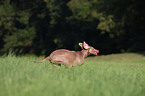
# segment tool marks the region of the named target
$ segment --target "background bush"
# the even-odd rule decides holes
[[[1,0],[0,3],[0,54],[7,53],[10,49],[18,53],[28,53],[40,55],[46,55],[56,49],[61,48],[66,48],[72,50],[79,50],[78,43],[79,42],[85,41],[89,44],[100,50],[101,54],[121,52],[128,51],[145,51],[145,43],[144,45],[145,37],[145,8],[144,6],[145,2],[142,0],[99,0]]]

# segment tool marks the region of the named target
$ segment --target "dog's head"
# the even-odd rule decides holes
[[[98,52],[99,54],[99,50],[96,49],[91,46],[90,46],[84,41],[83,43],[79,43],[79,46],[83,49],[88,50],[88,53],[91,54],[97,55]]]

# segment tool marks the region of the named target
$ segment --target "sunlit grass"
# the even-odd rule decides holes
[[[66,69],[64,66],[60,69],[58,69],[52,66],[48,61],[41,63],[37,63],[29,62],[36,59],[41,59],[37,57],[25,57],[27,56],[19,57],[11,56],[11,55],[7,57],[0,57],[0,96],[144,96],[145,94],[145,58],[143,55],[132,53],[125,53],[123,54],[119,54],[105,55],[93,57],[89,57],[85,59],[85,64],[81,66],[77,66],[70,69]]]

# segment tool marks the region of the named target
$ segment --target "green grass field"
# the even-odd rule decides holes
[[[134,53],[121,53],[123,54],[118,54],[106,55],[90,57],[86,58],[85,61],[84,65],[80,66],[77,66],[70,69],[66,69],[63,65],[62,68],[58,69],[52,66],[49,62],[50,61],[46,61],[42,63],[34,63],[29,61],[36,60],[40,60],[44,58],[42,57],[40,58],[27,56],[17,57],[9,55],[8,57],[4,56],[0,57],[0,96],[145,96],[145,56],[140,54]]]

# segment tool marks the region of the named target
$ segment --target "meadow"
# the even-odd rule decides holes
[[[84,65],[80,66],[77,66],[70,69],[66,69],[63,65],[60,69],[58,69],[51,65],[49,61],[46,61],[42,63],[34,63],[30,61],[36,60],[40,60],[44,58],[45,57],[23,56],[12,56],[14,55],[2,56],[0,58],[0,96],[145,96],[145,55],[143,54],[131,53],[123,53],[121,54],[116,54],[96,56],[86,58],[85,61]]]

